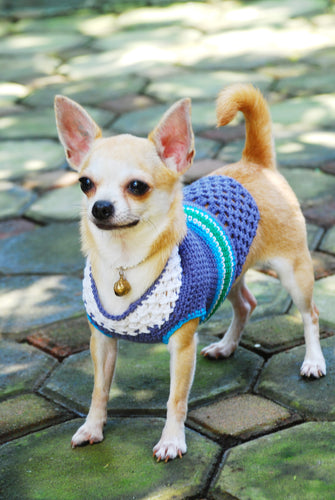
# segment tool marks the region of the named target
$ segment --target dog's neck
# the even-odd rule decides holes
[[[186,226],[185,217],[181,203],[173,208],[174,216],[169,218],[161,228],[156,227],[155,238],[152,227],[134,229],[126,233],[104,232],[96,228],[89,227],[86,220],[81,223],[86,226],[83,232],[87,241],[83,240],[83,249],[90,262],[94,279],[96,283],[100,299],[104,307],[112,314],[116,315],[124,313],[132,303],[139,299],[158,277],[164,268],[174,247],[179,244],[186,234]],[[125,276],[131,287],[130,292],[120,298],[114,294],[114,285],[120,277],[120,269],[124,269]]]

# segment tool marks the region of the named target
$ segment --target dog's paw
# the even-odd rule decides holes
[[[326,364],[324,358],[320,358],[315,360],[309,359],[305,359],[301,367],[300,372],[301,376],[309,378],[319,378],[326,375]]]
[[[81,426],[77,431],[72,438],[71,443],[72,448],[82,445],[86,443],[92,444],[100,442],[103,440],[103,433],[101,425],[88,424],[87,422]]]
[[[162,460],[166,462],[170,460],[174,459],[178,456],[182,459],[182,455],[186,453],[187,447],[184,437],[180,438],[175,437],[170,439],[161,439],[153,449],[153,456],[156,457],[158,462]]]
[[[238,345],[234,342],[228,342],[220,341],[211,344],[208,346],[202,349],[201,354],[205,357],[211,358],[212,359],[227,358],[231,356],[235,351]]]

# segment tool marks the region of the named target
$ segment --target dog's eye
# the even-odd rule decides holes
[[[150,186],[144,182],[139,180],[133,180],[128,184],[127,188],[128,192],[135,196],[142,196],[147,193],[150,188]]]
[[[94,186],[93,182],[88,178],[86,177],[81,177],[79,180],[81,187],[82,191],[85,193],[89,192]]]

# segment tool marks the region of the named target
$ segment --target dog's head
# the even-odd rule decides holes
[[[55,101],[56,122],[60,140],[64,147],[68,163],[79,172],[81,188],[86,196],[83,214],[90,226],[103,231],[123,232],[148,223],[156,228],[168,215],[180,177],[191,165],[194,154],[194,141],[190,116],[190,99],[185,99],[177,102],[166,112],[156,128],[150,133],[147,139],[137,137],[127,134],[103,138],[99,127],[84,109],[72,100],[63,96],[56,96]]]

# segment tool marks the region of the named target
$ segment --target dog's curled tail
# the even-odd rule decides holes
[[[244,114],[246,125],[246,136],[245,145],[241,159],[269,168],[275,168],[275,154],[272,133],[272,124],[268,106],[260,91],[250,84],[234,84],[220,91],[217,101],[217,126],[223,126],[227,124],[234,118],[239,110]]]

